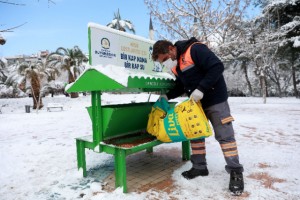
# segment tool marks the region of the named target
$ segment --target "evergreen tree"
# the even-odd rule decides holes
[[[293,88],[294,92],[294,96],[299,97],[299,92],[297,88],[297,84],[299,84],[300,80],[299,76],[300,68],[300,59],[299,61],[300,53],[300,0],[285,0],[287,1],[271,2],[264,8],[264,12],[265,20],[269,20],[272,30],[273,28],[273,33],[270,39],[272,42],[277,44],[277,48],[276,55],[278,61],[280,61],[277,65],[286,72],[287,69],[290,73],[290,79],[289,77],[284,80],[284,84],[291,79],[292,79]]]

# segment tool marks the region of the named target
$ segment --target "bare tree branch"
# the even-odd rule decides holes
[[[14,27],[2,30],[0,30],[0,32],[14,32],[12,30],[20,27],[26,24],[28,22],[26,22],[22,24]]]
[[[52,0],[48,0],[48,6],[51,2],[53,4],[57,4]],[[39,3],[39,0],[38,1]]]
[[[158,33],[161,37],[173,40],[176,39],[186,39],[193,36],[202,41],[207,43],[220,44],[224,42],[224,39],[228,33],[234,26],[234,24],[242,19],[245,14],[245,10],[250,4],[250,0],[211,0],[207,1],[187,0],[144,0],[144,1],[153,17],[154,21],[152,21],[160,27],[160,32]]]
[[[56,4],[54,1],[50,0],[48,0],[48,3]]]
[[[2,3],[14,5],[20,6],[24,6],[27,4],[21,4],[12,2],[4,1],[0,1],[0,3]]]
[[[18,6],[26,6],[26,4],[17,3],[13,2],[5,1],[0,1],[0,3],[8,4]],[[57,4],[52,0],[47,0],[48,2],[48,6],[51,2],[53,4]],[[39,0],[38,1],[39,3]]]

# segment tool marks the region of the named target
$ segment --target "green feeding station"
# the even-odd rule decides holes
[[[86,164],[85,149],[89,149],[101,153],[103,152],[114,155],[115,181],[115,187],[123,187],[123,192],[127,193],[126,174],[126,156],[145,150],[150,153],[153,152],[153,147],[163,143],[146,132],[148,117],[154,102],[148,102],[110,105],[101,105],[101,93],[108,92],[126,93],[149,92],[164,93],[174,86],[174,78],[158,63],[151,61],[151,54],[154,41],[153,41],[93,23],[88,23],[89,61],[90,67],[84,71],[80,77],[73,83],[67,85],[66,90],[68,93],[75,92],[91,92],[91,106],[87,108],[90,117],[92,122],[92,135],[76,138],[77,158],[78,170],[82,170],[84,178],[88,175]],[[183,160],[190,160],[190,145],[187,140],[182,143],[182,156]]]

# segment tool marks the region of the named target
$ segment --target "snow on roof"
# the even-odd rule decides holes
[[[121,35],[134,39],[154,44],[155,41],[151,40],[148,39],[140,36],[135,35],[125,32],[119,31],[115,29],[109,28],[109,27],[98,24],[91,22],[89,22],[88,25],[88,27],[101,28],[99,29],[105,30],[109,32],[115,33],[116,34]]]
[[[125,86],[126,88],[128,84],[128,79],[129,77],[133,78],[135,77],[142,78],[146,78],[165,79],[169,79],[174,80],[174,77],[168,73],[164,72],[154,72],[148,73],[141,71],[132,70],[126,69],[125,68],[113,65],[105,65],[107,66],[100,65],[96,65],[89,68],[93,68],[112,79]]]
[[[87,66],[84,72],[78,77],[76,81],[66,86],[65,90],[67,90],[78,80],[79,80],[82,75],[88,70],[94,69],[119,83],[125,87],[129,86],[128,85],[128,81],[129,77],[134,78],[134,77],[141,78],[148,78],[152,79],[153,78],[158,80],[159,79],[164,79],[175,80],[175,78],[170,74],[166,72],[152,72],[148,73],[141,71],[132,70],[126,69],[122,67],[110,64],[105,66],[101,65],[91,66]]]

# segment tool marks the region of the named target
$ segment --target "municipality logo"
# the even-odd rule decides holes
[[[107,49],[111,48],[110,47],[110,41],[106,38],[102,38],[101,40],[101,44],[102,48]]]
[[[106,38],[102,38],[101,41],[101,47],[103,47],[99,50],[95,50],[94,53],[98,55],[100,56],[98,57],[107,58],[116,58],[116,53],[114,53],[109,50],[110,48],[110,41]]]

